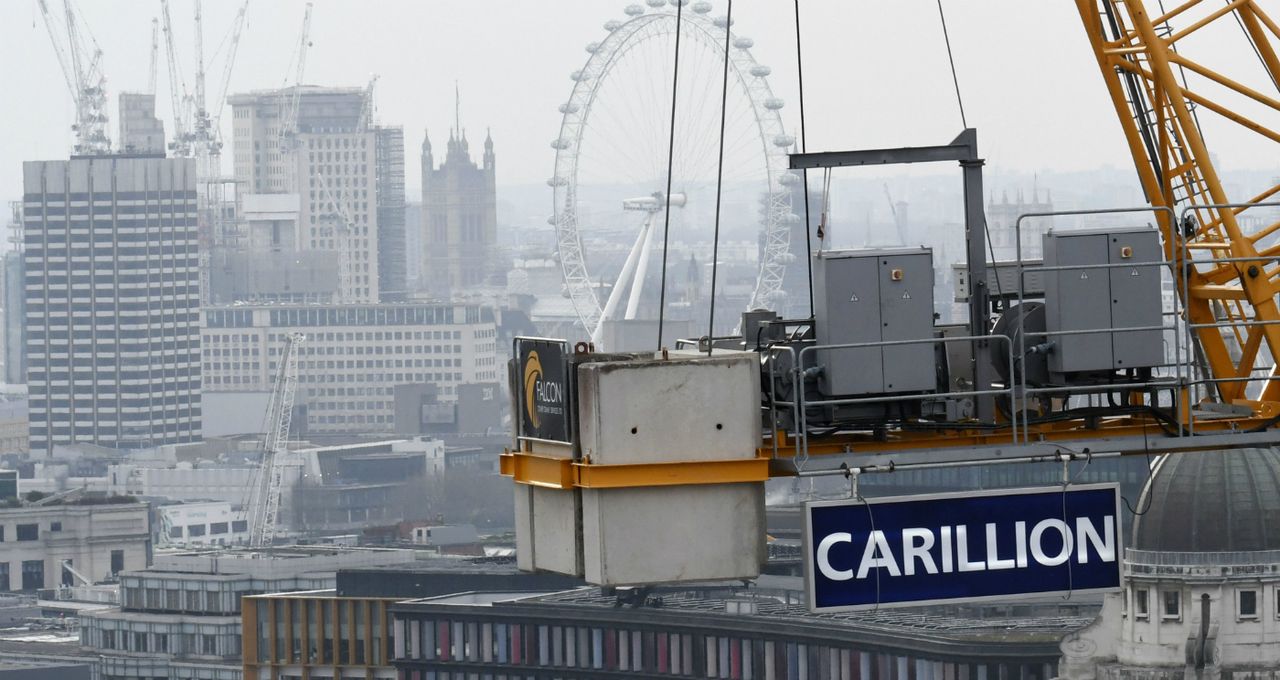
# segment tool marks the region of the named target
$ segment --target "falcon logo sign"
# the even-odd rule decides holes
[[[520,390],[522,418],[521,435],[529,437],[559,441],[570,441],[567,422],[565,348],[561,342],[538,340],[522,340],[518,343],[521,371],[521,383]]]
[[[806,506],[805,527],[806,580],[811,611],[836,611],[884,606],[998,599],[1018,596],[1109,591],[1119,587],[1121,550],[1117,484],[1057,488],[1011,490],[811,503]]]

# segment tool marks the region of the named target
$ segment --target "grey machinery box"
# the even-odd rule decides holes
[[[1154,327],[1162,326],[1161,272],[1165,268],[1148,264],[1163,261],[1159,232],[1147,227],[1052,232],[1044,235],[1043,262],[1046,267],[1067,267],[1044,273],[1047,332]],[[1105,333],[1075,333],[1049,336],[1055,347],[1048,354],[1049,370],[1054,373],[1122,370],[1160,365],[1165,357],[1161,330],[1119,330]],[[1071,265],[1098,265],[1110,264],[1109,268],[1071,269]]]
[[[934,272],[931,250],[924,248],[893,249],[826,251],[816,254],[813,268],[817,343],[821,345],[928,339],[933,336],[933,309]],[[825,368],[818,385],[826,395],[862,395],[930,391],[936,389],[935,348],[930,342],[917,344],[818,351],[817,362]]]

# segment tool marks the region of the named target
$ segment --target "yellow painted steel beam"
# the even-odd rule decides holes
[[[762,455],[748,459],[709,461],[684,461],[626,464],[597,464],[565,458],[548,457],[530,453],[507,451],[500,455],[500,472],[517,483],[547,488],[567,490],[575,488],[602,489],[763,482],[769,478],[769,455]]]
[[[1174,51],[1175,42],[1212,24],[1239,20],[1274,83],[1280,83],[1280,61],[1268,35],[1280,36],[1274,21],[1252,0],[1235,0],[1193,12],[1198,0],[1183,3],[1152,19],[1141,0],[1077,0],[1077,7],[1150,204],[1179,211],[1191,207],[1196,231],[1188,236],[1164,214],[1156,214],[1180,292],[1191,291],[1184,303],[1187,321],[1201,326],[1195,333],[1212,376],[1222,378],[1250,375],[1263,352],[1248,352],[1237,362],[1228,343],[1244,343],[1246,322],[1280,322],[1280,311],[1275,303],[1276,283],[1268,276],[1248,274],[1259,271],[1263,262],[1213,262],[1222,258],[1249,258],[1259,255],[1254,244],[1280,228],[1272,225],[1248,235],[1237,218],[1245,207],[1207,207],[1230,203],[1191,109],[1197,106],[1272,142],[1280,142],[1280,133],[1264,122],[1242,115],[1236,104],[1188,90],[1183,84],[1184,69],[1221,86],[1247,106],[1262,105],[1262,111],[1280,112],[1280,99],[1207,67],[1193,59],[1191,42]],[[1261,326],[1259,345],[1265,343],[1267,356],[1280,356],[1280,323]],[[1192,249],[1215,256],[1196,265],[1214,267],[1205,273],[1192,268],[1184,274],[1183,256]],[[1218,395],[1227,402],[1243,397],[1247,382],[1219,382]],[[1262,395],[1265,401],[1280,401],[1280,383],[1267,382]],[[1248,201],[1260,203],[1280,190],[1280,184]],[[1175,17],[1185,23],[1175,32],[1169,23]],[[1215,307],[1226,312],[1226,319],[1219,319]]]

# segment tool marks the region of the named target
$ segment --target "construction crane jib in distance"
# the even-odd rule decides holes
[[[269,397],[260,462],[254,474],[249,501],[244,505],[249,532],[249,545],[254,548],[271,546],[278,532],[285,469],[283,464],[288,452],[287,444],[291,426],[293,406],[297,382],[297,356],[306,338],[301,332],[287,335],[281,351],[275,383]]]
[[[75,104],[76,115],[73,127],[75,134],[74,153],[78,155],[102,155],[110,152],[110,140],[107,134],[108,121],[106,98],[106,79],[103,72],[102,51],[91,35],[77,26],[76,10],[70,0],[63,0],[65,47],[53,14],[45,0],[36,0],[58,61]]]

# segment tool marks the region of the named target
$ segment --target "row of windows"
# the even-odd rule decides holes
[[[874,678],[880,680],[906,680],[919,677],[965,677],[990,680],[1052,677],[1056,670],[1054,660],[1025,664],[959,664],[837,647],[768,639],[581,626],[544,625],[467,621],[399,619],[394,621],[394,660],[401,662],[401,678],[440,678],[451,663],[484,663],[499,666],[588,669],[656,676],[723,678],[733,680],[777,679],[796,680],[841,680],[845,678]],[[413,671],[415,666],[433,669]]]
[[[183,526],[174,526],[170,528],[168,534],[170,538],[178,539],[202,537],[208,535],[212,536],[225,535],[231,532],[243,533],[248,531],[247,520],[234,520],[230,522],[218,522],[195,524]]]
[[[1235,591],[1235,615],[1238,620],[1260,620],[1262,593],[1259,588],[1239,588]],[[1182,591],[1173,589],[1158,589],[1159,618],[1163,621],[1181,622],[1183,614]],[[1153,589],[1137,587],[1132,589],[1133,597],[1133,612],[1136,620],[1149,620],[1151,616]],[[1275,587],[1274,592],[1275,610],[1273,616],[1280,621],[1280,587]],[[1126,614],[1129,601],[1125,600]],[[1202,598],[1208,598],[1206,593]]]
[[[446,325],[460,323],[473,324],[493,321],[493,309],[470,306],[463,308],[465,318],[458,320],[455,306],[404,305],[400,306],[355,306],[276,309],[268,310],[268,326],[281,327],[415,325]],[[206,328],[253,328],[253,310],[231,310],[216,309],[205,311]]]

